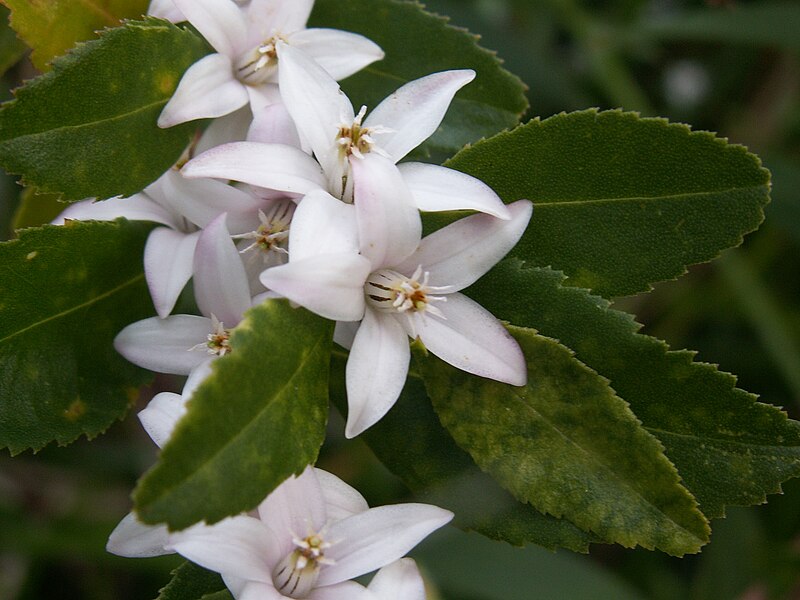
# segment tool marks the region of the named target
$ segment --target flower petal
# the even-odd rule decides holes
[[[254,118],[247,135],[247,141],[265,144],[280,144],[287,145],[302,149],[302,144],[296,126],[284,104],[280,102],[265,107],[255,112]]]
[[[192,275],[194,252],[200,233],[187,234],[162,227],[153,230],[148,237],[144,252],[144,267],[146,280],[156,311],[161,318],[166,318],[173,309],[180,294]]]
[[[188,529],[170,534],[168,547],[201,566],[225,575],[244,579],[272,583],[271,567],[280,559],[280,551],[269,529],[258,519],[248,516],[235,516],[211,525],[198,524]]]
[[[178,226],[175,217],[154,201],[146,193],[139,193],[126,198],[116,197],[101,201],[89,199],[73,203],[66,207],[52,223],[56,225],[63,225],[66,219],[87,221],[88,220],[109,221],[122,217],[132,220],[150,221],[173,227]]]
[[[420,264],[429,274],[429,286],[449,286],[451,292],[459,291],[472,284],[505,256],[517,243],[527,227],[534,206],[527,200],[521,200],[509,205],[511,220],[501,220],[487,215],[479,214],[461,219],[427,236],[421,241],[417,250],[404,261],[394,266],[400,273],[411,274]]]
[[[338,541],[325,554],[335,562],[321,570],[318,585],[323,586],[338,583],[373,571],[402,557],[425,537],[451,520],[453,513],[435,506],[425,504],[409,503],[374,508],[330,525],[327,537]]]
[[[335,326],[333,339],[335,343],[348,350],[350,350],[361,322],[348,322],[338,321]]]
[[[304,195],[316,189],[326,189],[327,181],[318,163],[298,148],[277,144],[261,144],[253,142],[236,142],[218,147],[207,151],[188,162],[181,171],[184,175],[191,178],[206,177],[229,179],[284,192]]]
[[[191,399],[195,391],[211,373],[213,363],[217,357],[206,353],[207,358],[193,369],[189,374],[181,393],[182,397],[185,402]]]
[[[161,392],[151,399],[143,410],[138,413],[138,417],[145,430],[159,448],[163,447],[170,437],[175,426],[182,416],[186,413],[185,400],[180,394],[168,392]]]
[[[226,215],[224,212],[203,230],[198,241],[194,257],[194,287],[197,304],[203,314],[211,316],[212,314],[229,328],[236,326],[241,319],[243,314],[251,305],[249,282],[240,256],[231,238],[225,223]]]
[[[368,65],[384,58],[384,53],[378,45],[362,35],[334,29],[313,28],[296,31],[289,36],[288,44],[305,52],[335,80],[339,81],[359,71]]]
[[[158,119],[158,127],[165,128],[197,119],[218,117],[229,114],[246,105],[250,100],[244,85],[233,77],[231,60],[222,54],[211,54],[194,63],[184,74],[175,92],[162,111]]]
[[[354,181],[354,195],[360,247],[362,255],[370,259],[374,269],[397,264],[414,252],[420,242],[422,227],[419,212],[414,204],[413,199],[396,166],[386,158],[371,152],[360,159],[352,157],[351,162]]]
[[[364,283],[371,270],[370,262],[360,255],[349,253],[339,253],[315,256],[268,269],[260,277],[262,284],[269,289],[274,291],[319,315],[329,319],[343,321],[356,321],[361,319],[364,313]]]
[[[302,139],[308,142],[329,180],[333,181],[340,180],[344,165],[339,156],[340,153],[336,138],[341,123],[352,124],[354,117],[353,109],[349,100],[329,74],[306,53],[285,43],[279,43],[277,47],[280,62],[279,77],[281,93],[283,100],[297,127]]]
[[[277,591],[271,583],[247,581],[241,588],[238,594],[234,594],[235,600],[285,600],[286,596]]]
[[[368,116],[364,123],[365,127],[383,126],[392,132],[372,134],[378,146],[390,155],[394,162],[398,162],[412,150],[433,134],[439,126],[454,96],[459,89],[474,79],[476,73],[471,70],[453,70],[433,74],[413,81],[403,86],[380,103]]]
[[[291,476],[277,487],[258,507],[258,513],[261,520],[277,537],[276,543],[280,546],[281,556],[288,554],[294,547],[293,538],[298,537],[302,538],[311,533],[318,533],[328,520],[325,497],[314,468],[309,466],[298,476]]]
[[[157,372],[182,375],[188,375],[192,370],[208,359],[208,353],[202,349],[192,350],[196,345],[204,343],[212,330],[211,319],[192,315],[174,315],[163,319],[154,317],[135,322],[127,326],[115,337],[114,348],[129,361],[141,367]]]
[[[380,569],[369,584],[368,589],[375,594],[377,600],[425,600],[425,591],[424,582],[414,560],[409,558],[403,558]]]
[[[246,105],[241,108],[233,112],[214,119],[210,123],[201,136],[194,150],[194,154],[197,155],[217,146],[227,143],[246,140],[247,132],[253,119],[253,115],[249,106]]]
[[[247,29],[244,15],[239,7],[230,0],[173,0],[175,5],[190,23],[197,29],[216,51],[232,59],[247,48],[241,46],[246,39]]]
[[[299,204],[293,217],[289,240],[290,261],[294,262],[319,255],[346,253],[358,254],[359,250],[355,208],[336,199],[326,192],[318,190],[307,194]]]
[[[250,0],[249,4],[245,9],[252,31],[249,40],[252,45],[262,43],[276,33],[287,34],[304,29],[314,4],[314,0]]]
[[[416,205],[420,210],[429,212],[459,210],[474,210],[507,220],[511,217],[508,209],[496,193],[488,186],[478,179],[455,170],[431,164],[409,162],[397,166],[414,199]]]
[[[355,437],[381,419],[395,403],[401,392],[405,383],[410,360],[410,349],[407,335],[403,328],[395,318],[390,315],[381,314],[368,307],[354,340],[346,366],[346,380],[348,407],[347,423],[345,435],[349,438]]]
[[[175,23],[179,23],[187,20],[177,8],[172,0],[152,0],[147,11],[147,15],[167,20]]]
[[[308,600],[376,600],[371,591],[354,581],[347,581],[323,587],[318,587],[309,594]]]
[[[110,535],[106,547],[107,551],[118,556],[133,558],[145,558],[169,554],[172,552],[165,549],[168,538],[168,531],[165,525],[156,526],[146,525],[140,522],[132,512],[123,518]]]
[[[525,385],[527,380],[527,367],[524,355],[514,339],[494,316],[478,304],[461,293],[447,294],[447,302],[437,303],[437,308],[444,314],[445,320],[430,315],[417,320],[416,332],[429,351],[455,367],[473,374],[518,386]]]
[[[330,521],[337,521],[369,509],[367,502],[359,492],[335,475],[321,469],[315,468],[314,471],[325,501],[327,516]]]

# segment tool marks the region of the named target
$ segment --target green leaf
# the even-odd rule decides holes
[[[154,314],[145,282],[141,258],[149,225],[122,221],[113,223],[73,223],[65,227],[48,226],[20,231],[20,239],[0,244],[0,371],[0,447],[8,447],[13,454],[29,449],[38,450],[53,441],[66,445],[80,436],[95,437],[124,415],[138,396],[137,387],[149,380],[149,374],[127,362],[112,347],[113,338],[125,325]]]
[[[419,375],[411,374],[399,399],[386,416],[360,436],[387,468],[403,480],[419,499],[453,511],[455,515],[454,525],[518,546],[534,543],[552,550],[561,547],[578,552],[587,552],[589,543],[597,540],[565,519],[557,519],[539,512],[529,505],[518,502],[489,476],[481,472],[467,453],[460,449],[438,420]],[[344,414],[346,406],[344,375],[344,359],[334,354],[331,381],[331,399]]]
[[[217,600],[230,599],[231,597],[220,575],[189,562],[185,562],[172,572],[174,578],[161,590],[157,600],[208,600],[212,599]]]
[[[653,19],[652,16],[637,25],[635,35],[679,42],[693,41],[763,46],[794,51],[800,50],[800,38],[797,34],[797,25],[800,21],[800,5],[794,1],[762,2],[748,4],[738,4],[730,8],[708,8],[684,11]]]
[[[66,204],[59,202],[57,194],[38,194],[34,188],[25,188],[20,195],[20,202],[14,214],[13,221],[13,229],[21,229],[31,227],[37,227],[51,222],[66,208]]]
[[[639,545],[677,555],[696,552],[708,541],[709,528],[693,497],[681,486],[676,470],[663,453],[660,442],[643,429],[626,404],[616,396],[606,380],[578,361],[568,348],[529,329],[509,327],[525,354],[528,367],[528,385],[520,388],[469,374],[449,365],[431,355],[422,368],[426,389],[444,426],[463,449],[467,450],[478,465],[521,501],[528,502],[544,513],[565,518],[605,539],[629,547]]]
[[[477,45],[477,36],[448,24],[446,19],[426,12],[420,3],[391,0],[317,0],[309,25],[335,28],[362,34],[380,45],[386,55],[385,59],[370,66],[345,81],[342,86],[356,107],[363,104],[372,108],[402,85],[410,81],[439,71],[471,68],[477,72],[477,78],[458,93],[439,131],[414,154],[422,156],[433,153],[449,156],[466,145],[515,125],[528,106],[523,82],[503,68],[495,55]]]
[[[726,505],[751,505],[765,502],[766,494],[780,492],[780,482],[800,475],[800,423],[788,420],[785,413],[772,406],[758,403],[755,396],[735,387],[736,379],[731,375],[717,371],[713,365],[693,362],[694,352],[670,350],[662,340],[636,333],[640,327],[630,315],[610,309],[608,302],[581,289],[563,286],[564,276],[548,269],[526,268],[519,260],[505,260],[468,290],[468,294],[498,317],[539,330],[541,334],[556,338],[576,352],[577,358],[608,379],[616,392],[627,401],[644,426],[664,444],[667,455],[676,466],[684,484],[697,499],[704,514],[710,518],[723,517]]]
[[[328,367],[333,323],[302,309],[292,309],[286,301],[273,300],[250,309],[231,335],[232,353],[214,362],[211,376],[197,389],[188,405],[188,414],[179,423],[155,467],[144,476],[134,494],[138,515],[147,523],[166,522],[171,528],[181,529],[201,520],[211,523],[253,508],[284,480],[314,462],[324,438],[327,415]]]
[[[123,18],[138,18],[146,13],[148,5],[148,0],[1,0],[12,11],[11,24],[25,42],[33,49],[32,60],[35,66],[42,71],[46,70],[50,61],[65,52],[77,42],[94,38],[96,30],[106,27],[117,27]]]
[[[21,59],[27,49],[26,45],[20,41],[13,30],[9,25],[9,11],[5,6],[0,6],[0,74],[3,74]]]
[[[157,117],[172,94],[185,69],[207,52],[204,42],[193,33],[160,20],[149,19],[141,22],[129,22],[123,27],[105,31],[100,39],[82,44],[68,55],[55,61],[52,71],[30,82],[16,92],[17,98],[0,109],[0,163],[6,170],[23,176],[23,182],[43,191],[64,194],[69,201],[92,197],[105,198],[138,192],[157,178],[173,164],[189,142],[194,130],[192,124],[163,130],[156,126]]]
[[[647,290],[653,282],[675,278],[685,272],[685,266],[714,258],[722,249],[740,244],[743,235],[757,228],[763,218],[763,207],[768,200],[769,175],[755,156],[706,132],[691,132],[686,125],[670,124],[661,119],[644,119],[631,112],[586,110],[535,121],[464,149],[446,165],[470,174],[489,184],[507,203],[524,197],[534,201],[535,211],[528,230],[511,254],[537,266],[551,266],[567,273],[569,285],[585,287],[607,297],[625,295]],[[428,223],[440,225],[450,217],[428,216]]]

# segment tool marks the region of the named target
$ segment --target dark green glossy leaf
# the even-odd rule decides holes
[[[528,107],[521,81],[504,69],[495,55],[477,45],[477,37],[464,30],[450,26],[444,18],[427,13],[419,3],[393,0],[317,0],[309,26],[325,26],[360,33],[380,45],[386,54],[385,58],[344,81],[343,87],[356,107],[363,104],[372,108],[403,84],[431,73],[453,69],[475,69],[477,78],[458,93],[439,131],[417,151],[418,156],[433,153],[449,156],[466,145],[517,124],[521,115]]]
[[[668,123],[661,119],[643,119],[630,112],[588,110],[534,121],[463,150],[446,165],[476,176],[491,186],[507,203],[524,197],[534,201],[535,211],[528,230],[512,253],[532,265],[554,267],[568,274],[568,284],[589,288],[608,298],[648,290],[653,282],[675,278],[685,272],[685,266],[715,258],[722,249],[740,244],[743,235],[757,228],[763,218],[763,207],[768,200],[769,175],[755,156],[706,132],[691,132],[688,126]],[[440,225],[450,217],[428,216],[429,224]]]
[[[529,505],[518,502],[489,476],[479,470],[468,454],[459,448],[441,424],[433,410],[421,380],[413,374],[407,381],[401,397],[386,416],[360,436],[382,462],[416,494],[419,500],[452,510],[455,514],[454,525],[518,546],[534,543],[553,550],[559,547],[587,553],[589,542],[598,540],[565,519],[558,519],[542,514]],[[344,414],[346,405],[344,383],[344,360],[334,355],[331,383],[331,398]]]
[[[157,600],[211,600],[220,600],[232,598],[219,574],[205,569],[190,562],[186,562],[173,571],[173,579],[161,590]]]
[[[608,302],[581,289],[562,286],[565,276],[547,269],[525,267],[518,260],[508,260],[501,263],[467,292],[499,318],[538,329],[542,334],[556,338],[575,351],[581,361],[608,379],[616,392],[627,401],[644,426],[664,444],[667,456],[677,467],[683,482],[697,499],[704,514],[710,518],[724,516],[725,505],[749,505],[765,502],[766,494],[780,492],[780,482],[800,475],[800,424],[790,420],[777,408],[757,402],[755,396],[735,387],[736,377],[719,371],[712,365],[694,362],[694,352],[670,350],[662,340],[636,333],[640,327],[629,314],[609,309]]]
[[[212,523],[253,508],[284,480],[314,462],[324,438],[327,415],[328,373],[332,323],[302,309],[292,309],[286,301],[272,300],[250,309],[231,335],[232,353],[215,362],[211,376],[197,389],[188,405],[188,414],[181,420],[156,465],[140,482],[134,494],[138,515],[147,523],[166,522],[172,528],[181,529],[201,520]]]
[[[477,464],[517,498],[546,513],[566,518],[603,539],[631,547],[657,548],[674,555],[697,552],[708,540],[709,528],[694,499],[681,485],[675,468],[664,455],[659,441],[643,429],[624,401],[617,397],[606,380],[578,361],[569,349],[528,329],[513,327],[509,329],[520,345],[528,362],[528,386],[517,387],[470,375],[447,364],[431,355],[422,368],[425,385],[438,415],[459,446],[468,451]]]
[[[129,22],[123,27],[105,31],[99,40],[83,43],[68,55],[55,61],[52,71],[28,83],[16,92],[16,100],[4,105],[0,113],[0,163],[9,172],[22,175],[23,182],[44,191],[63,194],[69,201],[92,197],[105,198],[138,192],[168,169],[186,147],[194,130],[192,124],[163,130],[157,127],[156,120],[186,68],[207,52],[204,42],[192,33],[160,20],[149,19],[141,22]]]
[[[41,70],[46,70],[50,61],[65,52],[77,42],[94,38],[96,30],[118,26],[123,18],[139,18],[147,11],[148,0],[48,0],[44,2],[40,0],[2,0],[12,11],[11,25],[33,50],[32,59],[35,66]]]
[[[112,347],[113,338],[125,325],[154,313],[145,283],[141,257],[149,225],[122,221],[117,223],[76,223],[63,227],[50,226],[20,231],[20,239],[0,244],[0,365],[0,447],[8,447],[13,454],[29,448],[37,450],[54,441],[64,445],[83,435],[95,437],[124,415],[137,397],[137,387],[147,381],[149,374],[125,361]]]

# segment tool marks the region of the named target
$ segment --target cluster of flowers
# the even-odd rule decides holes
[[[148,238],[144,258],[146,278],[158,316],[129,325],[115,338],[116,349],[133,363],[158,372],[189,376],[181,394],[163,392],[139,415],[150,436],[161,446],[184,411],[186,400],[209,373],[211,362],[233,351],[228,336],[248,308],[268,298],[285,298],[336,323],[335,342],[350,350],[346,371],[348,410],[346,436],[354,437],[378,421],[394,405],[406,380],[410,358],[409,339],[420,339],[431,352],[464,371],[519,386],[526,383],[526,362],[516,342],[490,313],[459,292],[495,265],[518,241],[530,220],[532,205],[524,199],[507,206],[485,184],[463,173],[430,164],[399,161],[437,130],[456,92],[476,76],[470,69],[436,73],[404,85],[367,115],[365,106],[357,113],[336,82],[384,56],[380,48],[362,36],[337,30],[305,28],[314,0],[153,0],[149,14],[176,22],[189,21],[216,51],[190,66],[158,120],[161,128],[205,117],[215,119],[178,164],[138,195],[96,203],[89,200],[70,206],[58,220],[127,218],[159,222]],[[394,563],[426,535],[450,520],[453,514],[433,506],[410,504],[368,509],[361,495],[331,474],[309,467],[301,476],[285,481],[252,513],[174,533],[126,518],[110,537],[109,550],[127,556],[147,556],[173,551],[220,573],[236,598],[425,598],[420,575],[408,558]],[[422,239],[420,211],[477,211]],[[191,278],[200,315],[171,315],[180,294]],[[368,588],[347,580],[382,567]]]

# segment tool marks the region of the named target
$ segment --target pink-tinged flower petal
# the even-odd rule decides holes
[[[304,195],[316,189],[324,189],[328,186],[326,178],[317,162],[298,148],[277,144],[261,144],[253,142],[235,142],[209,150],[188,162],[181,171],[184,175],[191,178],[206,177],[235,180],[253,185],[289,193]]]
[[[80,201],[67,206],[51,224],[63,225],[66,219],[88,221],[86,220],[109,221],[122,217],[132,220],[151,221],[173,227],[177,227],[177,219],[144,193],[139,193],[127,198],[117,197],[102,201],[96,201],[89,199]]]
[[[321,190],[307,194],[299,204],[292,219],[289,241],[290,262],[294,262],[323,254],[336,254],[345,253],[358,254],[359,249],[355,207],[344,203]]]
[[[368,307],[354,340],[346,366],[346,380],[348,407],[347,423],[345,434],[347,438],[353,438],[374,424],[384,416],[395,403],[401,392],[405,383],[410,359],[410,349],[407,335],[403,328],[395,318],[390,315],[384,315]]]
[[[211,319],[190,315],[174,315],[163,319],[156,317],[141,320],[127,326],[115,337],[114,348],[129,361],[141,367],[157,372],[182,375],[187,375],[195,368],[208,359],[208,353],[203,349],[192,350],[196,345],[204,343],[212,330]]]
[[[305,28],[308,19],[314,4],[314,0],[250,0],[249,4],[245,9],[248,21],[251,28],[249,43],[254,46],[264,42],[276,33],[287,34]]]
[[[359,492],[336,476],[321,469],[314,469],[319,484],[325,501],[326,510],[328,519],[332,521],[337,521],[369,509],[367,502]]]
[[[281,93],[285,104],[295,123],[302,139],[309,143],[316,157],[331,182],[340,181],[344,165],[339,156],[340,152],[336,137],[341,124],[352,124],[354,115],[351,103],[328,73],[303,51],[284,43],[279,43],[277,47],[280,63],[279,76]]]
[[[354,181],[354,198],[361,253],[370,259],[374,269],[399,263],[415,250],[420,241],[422,228],[419,212],[413,202],[413,198],[397,168],[393,163],[384,157],[371,152],[360,159],[352,157],[351,162]]]
[[[424,582],[413,559],[403,558],[380,569],[370,583],[368,589],[376,596],[376,600],[425,600],[425,591]]]
[[[216,51],[232,59],[236,58],[238,54],[247,49],[241,46],[247,37],[247,26],[241,9],[232,0],[173,0],[175,5],[190,23],[197,29]]]
[[[225,223],[226,216],[224,212],[203,230],[198,241],[194,257],[194,287],[197,304],[203,314],[215,317],[229,328],[236,326],[241,319],[243,314],[251,305],[248,279],[239,254],[231,238]]]
[[[296,126],[284,104],[281,102],[264,107],[256,112],[247,135],[247,141],[265,144],[279,144],[291,146],[302,149],[302,144]]]
[[[280,559],[280,551],[270,531],[259,519],[248,516],[236,516],[216,523],[212,526],[198,524],[188,529],[170,534],[168,547],[201,566],[219,573],[244,579],[272,583],[271,567]]]
[[[159,448],[163,447],[170,437],[175,426],[186,411],[184,398],[179,394],[168,392],[161,392],[151,399],[145,408],[137,415],[145,430]]]
[[[357,321],[363,317],[365,304],[363,286],[371,270],[370,262],[364,257],[350,253],[341,253],[315,256],[268,269],[261,275],[260,279],[263,285],[315,313],[329,319],[341,321]]]
[[[246,105],[240,109],[212,120],[201,136],[195,148],[195,155],[198,155],[212,148],[231,142],[244,141],[247,137],[247,133],[253,119],[250,107]]]
[[[510,219],[510,214],[507,207],[491,188],[478,179],[455,170],[440,166],[423,163],[404,163],[397,166],[414,199],[416,205],[420,210],[430,212],[460,210],[473,210],[488,214],[501,219]]]
[[[260,586],[273,587],[268,584],[259,582],[249,582],[246,580],[232,576],[223,574],[222,578],[225,585],[233,597],[240,600],[248,584],[255,586]]]
[[[446,362],[461,370],[480,376],[521,387],[527,383],[527,367],[525,358],[518,344],[497,319],[483,307],[460,293],[447,295],[447,301],[435,305],[443,313],[445,320],[430,314],[416,321],[416,332],[428,350]]]
[[[321,570],[318,585],[323,586],[341,582],[370,572],[386,565],[402,557],[430,533],[448,523],[453,518],[453,513],[432,505],[409,503],[378,507],[331,524],[326,537],[338,541],[325,554],[335,562]]]
[[[144,252],[144,265],[146,281],[157,313],[162,318],[166,318],[173,309],[180,294],[192,275],[194,252],[200,233],[187,234],[161,227],[153,230],[148,237]]]
[[[292,476],[279,485],[258,507],[258,513],[261,520],[275,536],[280,549],[281,556],[288,554],[294,547],[292,539],[296,537],[302,538],[311,533],[318,533],[326,523],[327,517],[323,492],[313,468],[309,466],[298,476]]]
[[[133,558],[145,558],[169,554],[172,552],[165,549],[168,538],[168,531],[166,526],[156,526],[146,525],[140,522],[132,512],[123,518],[110,535],[106,547],[107,551],[118,556]]]
[[[359,584],[353,581],[347,581],[336,584],[323,587],[319,587],[312,591],[307,600],[376,600],[371,591]]]
[[[286,600],[287,597],[277,591],[271,583],[247,581],[238,593],[233,595],[236,600]]]
[[[181,393],[182,397],[185,402],[191,399],[195,391],[205,380],[212,373],[212,366],[217,356],[206,353],[208,357],[192,370],[189,374]]]
[[[251,109],[254,115],[270,105],[277,103],[282,103],[282,98],[279,89],[277,77],[277,71],[273,71],[265,83],[258,85],[247,85],[246,87],[249,97]]]
[[[384,58],[384,53],[379,46],[364,36],[349,32],[333,29],[312,28],[297,31],[291,34],[287,40],[290,45],[305,52],[335,80],[339,81],[359,71],[368,65]]]
[[[174,23],[179,23],[187,20],[177,8],[172,0],[152,0],[149,6],[147,13],[150,16],[165,19]]]
[[[250,100],[244,85],[233,77],[230,59],[221,54],[211,54],[194,63],[185,73],[172,97],[162,111],[158,119],[158,127],[167,128],[178,124],[203,118],[213,118],[229,114],[246,105]]]
[[[511,220],[501,220],[482,213],[461,219],[427,236],[421,241],[417,250],[403,262],[394,266],[397,271],[409,275],[419,266],[429,273],[429,286],[449,286],[451,292],[458,291],[472,284],[505,256],[516,244],[525,231],[532,213],[532,204],[526,200],[521,200],[509,205]]]
[[[380,103],[368,116],[364,123],[365,127],[384,126],[393,132],[372,134],[378,146],[390,155],[396,163],[436,131],[445,115],[454,96],[459,89],[474,79],[476,73],[471,70],[452,70],[433,74],[411,82],[403,86]]]

